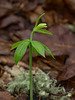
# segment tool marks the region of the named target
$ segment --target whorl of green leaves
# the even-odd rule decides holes
[[[45,56],[45,50],[47,52],[54,58],[53,54],[51,52],[48,48],[49,47],[47,47],[41,43],[42,42],[32,40],[32,38],[31,39],[27,39],[27,40],[20,41],[14,44],[11,49],[12,50],[16,48],[17,48],[14,55],[15,63],[17,64],[22,58],[26,52],[28,46],[29,48],[31,43],[32,46],[32,50],[36,56],[39,54],[43,56],[44,58]],[[38,32],[46,34],[48,34],[52,35],[53,34],[48,31],[44,29],[41,29],[47,27],[47,24],[46,23],[42,23],[38,24],[38,22],[40,19],[44,14],[42,14],[37,20],[34,28],[31,34],[32,37],[33,37],[34,32]]]

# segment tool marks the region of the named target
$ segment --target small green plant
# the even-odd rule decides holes
[[[37,20],[34,28],[33,29],[32,33],[31,34],[30,39],[25,39],[27,40],[20,41],[16,43],[12,46],[11,50],[15,49],[17,46],[17,48],[14,55],[15,63],[17,64],[21,59],[24,55],[26,51],[28,46],[29,46],[30,51],[29,52],[29,56],[30,54],[29,58],[30,72],[30,100],[33,100],[33,90],[32,75],[32,50],[33,52],[36,56],[39,54],[41,54],[44,58],[45,56],[45,50],[54,58],[53,54],[51,52],[48,48],[49,47],[47,47],[43,44],[41,42],[32,40],[34,33],[34,32],[38,32],[46,34],[48,34],[52,35],[53,34],[48,31],[42,28],[46,28],[47,26],[47,24],[46,23],[42,23],[38,24],[38,23],[40,19],[45,13],[43,13]]]

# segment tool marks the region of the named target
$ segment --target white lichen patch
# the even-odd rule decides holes
[[[36,94],[42,97],[46,97],[44,98],[49,97],[50,97],[51,100],[70,100],[70,98],[71,94],[66,94],[66,89],[65,91],[64,87],[57,86],[59,87],[56,86],[57,82],[57,80],[50,78],[49,75],[40,70],[38,70],[38,71],[33,77],[33,89]],[[21,69],[20,70],[21,74],[17,75],[15,75],[15,80],[9,83],[8,85],[8,89],[7,89],[11,94],[16,93],[14,94],[23,93],[29,93],[30,88],[29,73],[25,72]],[[59,95],[53,95],[56,94],[62,94],[62,97],[61,95],[57,96]]]

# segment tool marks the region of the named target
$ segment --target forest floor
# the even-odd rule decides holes
[[[17,66],[15,65],[14,58],[14,51],[10,51],[11,46],[16,42],[21,41],[19,40],[24,40],[29,38],[32,30],[38,17],[43,13],[45,13],[45,15],[41,18],[40,22],[46,22],[48,25],[48,30],[54,34],[51,36],[38,33],[35,33],[33,39],[41,42],[47,46],[52,52],[56,59],[55,60],[50,56],[46,53],[46,58],[41,57],[40,54],[37,58],[33,53],[33,67],[34,69],[38,67],[39,68],[45,72],[50,72],[50,76],[58,80],[59,84],[60,84],[65,87],[66,90],[69,91],[72,89],[73,89],[73,95],[71,100],[75,100],[75,12],[75,1],[71,0],[71,3],[70,0],[59,0],[55,0],[55,2],[52,0],[8,0],[1,0],[0,3],[0,97],[1,98],[0,100],[10,100],[11,97],[14,100],[27,100],[27,95],[20,95],[19,93],[18,97],[15,97],[6,91],[7,83],[13,80],[12,76],[11,78],[11,73],[19,73],[18,68],[21,67],[25,69],[25,70],[29,70],[29,48],[26,53],[27,54],[23,58],[18,64]]]

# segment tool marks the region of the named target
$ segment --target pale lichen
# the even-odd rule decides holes
[[[70,94],[66,94],[66,89],[65,91],[64,87],[57,86],[59,87],[56,86],[57,82],[57,80],[50,78],[48,74],[44,73],[42,70],[38,70],[38,71],[33,77],[33,89],[36,94],[42,97],[46,97],[44,98],[48,97],[52,100],[70,100],[70,97],[68,95]],[[25,93],[29,93],[30,87],[29,77],[29,73],[22,71],[24,70],[19,70],[21,71],[21,74],[17,75],[15,75],[15,80],[9,83],[8,85],[8,89],[7,89],[11,94],[16,93],[14,94]],[[59,94],[59,96],[57,95],[55,94]],[[61,93],[62,95],[63,96],[60,95]]]

